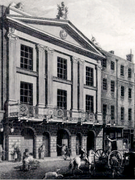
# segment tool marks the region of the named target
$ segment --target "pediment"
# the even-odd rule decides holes
[[[33,33],[32,31],[34,31],[34,33],[41,34],[46,38],[44,39],[50,41],[60,46],[64,45],[65,48],[72,49],[72,51],[76,51],[81,54],[82,50],[84,55],[85,53],[88,57],[88,53],[92,54],[101,58],[105,58],[104,57],[101,51],[85,36],[69,21],[65,20],[53,19],[40,18],[29,16],[19,16],[9,15],[8,19],[9,19],[14,22],[17,23],[22,26],[23,25],[30,30],[31,28],[32,35]],[[85,52],[86,50],[86,54]]]
[[[72,38],[70,35],[65,29],[58,26],[42,25],[32,24],[28,24],[35,28],[45,32],[45,33],[50,34],[50,35],[61,39],[65,41],[66,42],[70,42],[70,43],[80,47],[82,47],[82,45]]]

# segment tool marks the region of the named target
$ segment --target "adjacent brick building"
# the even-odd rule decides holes
[[[133,57],[132,53],[128,55],[126,59],[121,58],[115,55],[113,50],[109,52],[103,51],[102,51],[106,57],[107,58],[102,61],[102,78],[101,96],[103,120],[104,124],[105,124],[104,129],[104,148],[106,148],[107,144],[107,135],[118,139],[118,143],[119,149],[122,149],[123,145],[123,141],[127,143],[128,148],[133,148],[133,144],[134,122],[134,107],[135,103],[134,98],[134,94],[135,78],[134,80],[135,67],[133,61]]]

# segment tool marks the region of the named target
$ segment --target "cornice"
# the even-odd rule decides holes
[[[33,71],[26,70],[18,67],[16,67],[16,72],[21,74],[30,75],[28,76],[38,77],[38,76],[37,72]]]
[[[85,84],[84,83],[84,87],[85,89],[94,90],[95,90],[96,92],[97,88],[93,86],[89,86]]]
[[[60,79],[60,78],[53,76],[53,81],[65,84],[72,85],[72,82],[69,80]]]

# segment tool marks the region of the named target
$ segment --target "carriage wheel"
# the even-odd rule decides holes
[[[119,151],[115,150],[111,152],[108,157],[108,166],[112,168],[114,167],[117,168],[121,168],[122,166],[123,161],[122,156],[122,155]]]
[[[107,154],[102,150],[104,149],[99,149],[95,152],[94,159],[95,164],[96,162],[100,162],[104,164],[105,164],[105,163],[107,160]]]

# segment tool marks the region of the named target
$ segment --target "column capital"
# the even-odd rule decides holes
[[[102,69],[101,62],[100,60],[97,60],[97,68],[98,68]]]
[[[17,35],[15,34],[13,33],[15,33],[15,29],[10,27],[9,28],[9,33],[7,35],[8,38],[12,41],[19,39]]]
[[[45,49],[48,53],[53,54],[54,51],[55,50],[47,46],[45,46]]]
[[[73,63],[76,63],[77,64],[79,60],[80,59],[74,56],[72,58]]]
[[[83,60],[79,58],[79,61],[80,65],[84,65],[84,60]]]
[[[36,46],[39,51],[45,51],[45,46],[41,45],[42,44],[37,44]]]

